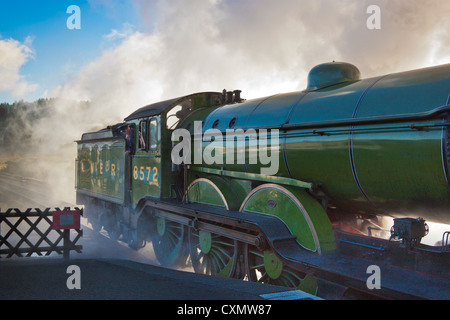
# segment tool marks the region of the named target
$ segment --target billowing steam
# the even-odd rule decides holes
[[[366,77],[450,62],[450,39],[447,32],[450,28],[447,14],[450,10],[450,2],[446,0],[216,0],[162,0],[158,1],[134,0],[133,5],[140,11],[141,21],[125,25],[123,30],[114,30],[104,39],[123,39],[116,46],[103,52],[100,57],[72,75],[71,80],[50,92],[48,96],[72,100],[89,100],[91,104],[83,106],[61,101],[57,102],[49,117],[32,124],[42,154],[57,154],[65,165],[50,167],[57,191],[66,191],[73,196],[74,162],[76,155],[76,141],[83,132],[100,129],[107,125],[116,123],[141,106],[164,99],[206,90],[241,89],[245,99],[282,92],[305,89],[308,71],[315,65],[330,61],[345,61],[357,65]],[[381,9],[381,30],[369,30],[366,25],[369,5],[378,5]]]
[[[135,0],[136,5],[141,11],[144,31],[130,32],[129,24],[124,26],[126,32],[115,31],[110,35],[119,34],[123,37],[122,43],[112,49],[105,51],[101,57],[81,70],[72,82],[60,87],[52,93],[63,97],[95,101],[98,105],[96,115],[111,114],[123,117],[136,108],[153,101],[203,90],[220,90],[225,87],[242,89],[247,97],[256,97],[261,95],[305,88],[307,71],[317,64],[333,60],[351,62],[358,66],[366,77],[442,63],[450,62],[450,39],[447,32],[450,23],[444,13],[450,9],[450,2],[443,0],[358,0],[280,0],[244,1],[226,0],[191,0],[149,1]],[[370,15],[365,12],[371,3],[381,7],[381,30],[369,30],[365,24]]]

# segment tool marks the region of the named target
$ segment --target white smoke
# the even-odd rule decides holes
[[[72,82],[66,84],[54,91],[53,95],[98,101],[98,108],[124,116],[138,107],[162,99],[204,90],[242,89],[247,97],[304,89],[308,71],[317,64],[334,60],[351,62],[358,66],[366,77],[449,62],[450,39],[447,33],[449,23],[446,14],[450,8],[450,2],[443,0],[313,0],[220,0],[177,0],[151,1],[135,0],[133,5],[140,10],[142,31],[131,32],[129,26],[125,33],[114,29],[109,36],[120,36],[124,39],[117,47],[105,51],[101,57],[81,70]],[[377,4],[381,9],[381,30],[370,30],[365,26],[369,16],[366,11],[370,4]]]

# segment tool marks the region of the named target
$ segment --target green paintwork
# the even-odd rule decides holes
[[[169,268],[174,268],[185,265],[187,257],[187,252],[185,244],[185,227],[175,222],[169,221],[164,218],[157,217],[156,222],[156,232],[151,233],[151,239],[155,255],[162,266]]]
[[[268,250],[264,251],[264,260],[263,258],[265,270],[270,277],[270,278],[275,280],[279,278],[281,276],[283,269],[283,264],[282,262],[276,255],[272,250]]]
[[[219,105],[221,100],[221,93],[211,92],[205,92],[201,93],[198,93],[181,98],[175,103],[169,106],[160,114],[161,132],[161,154],[162,158],[161,167],[161,198],[168,198],[172,196],[170,186],[172,185],[181,184],[178,172],[174,171],[172,165],[171,157],[172,147],[173,149],[172,136],[173,130],[179,128],[185,128],[193,121],[199,119],[203,119]],[[173,108],[180,104],[189,106],[190,112],[180,119],[180,123],[175,127],[171,129],[167,129],[167,118]]]
[[[307,89],[311,91],[325,88],[334,85],[343,83],[359,81],[361,78],[361,74],[357,67],[351,64],[339,62],[335,62],[331,63],[327,63],[319,65],[313,68],[310,72],[308,78],[308,82]]]
[[[301,282],[297,289],[302,291],[305,292],[309,293],[313,295],[317,295],[318,290],[318,286],[316,278],[313,276],[308,274],[305,277]]]
[[[166,198],[173,197],[171,185],[180,185],[180,178],[179,173],[173,170],[171,159],[172,144],[171,137],[173,130],[167,129],[167,119],[171,110],[181,105],[189,107],[190,113],[181,116],[181,120],[189,124],[190,119],[203,119],[221,103],[222,93],[208,92],[191,95],[158,103],[142,108],[128,117],[126,122],[95,132],[83,134],[82,138],[78,143],[77,170],[77,193],[80,195],[118,204],[134,209],[147,197],[160,198]],[[125,140],[114,131],[125,125],[133,125],[136,130],[135,139],[136,151],[134,155],[125,158]],[[139,148],[140,122],[147,122],[147,137],[151,140],[145,148]],[[79,196],[80,204],[84,204],[90,200]],[[115,175],[108,175],[113,164],[115,165]]]
[[[187,194],[188,196],[188,201],[194,203],[198,203],[212,205],[226,208],[227,205],[221,195],[218,191],[213,184],[206,180],[204,181],[198,181],[193,184],[189,189]]]
[[[297,237],[297,242],[304,248],[313,252],[323,253],[334,250],[336,247],[333,229],[324,209],[320,206],[316,200],[309,195],[306,191],[290,187],[283,188],[272,184],[263,185],[253,191],[248,197],[241,210],[245,212],[252,212],[273,215],[281,219],[290,230],[293,235]]]
[[[447,160],[443,161],[443,132],[446,113],[437,112],[425,120],[424,116],[448,104],[450,89],[450,64],[441,66],[417,70],[368,79],[358,80],[357,75],[340,83],[316,90],[311,90],[278,95],[246,101],[240,104],[226,105],[215,110],[205,120],[204,131],[209,129],[219,120],[217,128],[224,135],[232,119],[236,118],[234,129],[251,130],[280,129],[279,171],[275,176],[315,184],[338,208],[351,212],[363,211],[371,214],[418,215],[436,222],[450,223],[450,193],[445,170]],[[258,175],[265,166],[260,163],[253,165],[248,163],[248,142],[246,156],[246,165],[230,164],[202,165],[206,170],[213,169],[217,173],[238,172],[256,174],[256,176],[246,175],[246,179],[262,181]],[[290,186],[289,180],[274,182]],[[313,69],[311,77],[315,76]]]
[[[200,231],[199,234],[200,249],[201,249],[203,253],[207,254],[210,252],[212,244],[212,240],[211,233],[209,232],[204,231]]]
[[[267,250],[263,252],[264,270],[270,278],[270,282],[274,283],[274,284],[292,287],[295,286],[295,288],[304,292],[314,295],[316,295],[318,290],[318,285],[315,277],[309,274],[304,275],[299,273],[294,270],[289,270],[272,250]]]
[[[386,133],[377,134],[377,138],[373,140],[373,134],[361,134],[355,135],[353,145],[356,171],[361,184],[368,197],[374,202],[387,202],[388,206],[399,206],[394,203],[405,205],[408,200],[414,200],[418,202],[437,202],[448,203],[449,195],[448,185],[445,178],[442,160],[442,128],[427,131],[411,132],[396,131],[395,135]],[[402,177],[396,180],[391,177]]]
[[[78,141],[77,193],[89,196],[109,202],[126,205],[136,206],[140,200],[146,196],[160,197],[161,191],[161,147],[159,127],[152,127],[149,133],[156,141],[156,148],[150,150],[139,149],[139,122],[149,119],[139,119],[128,123],[135,126],[136,130],[135,141],[136,151],[134,155],[125,156],[125,142],[122,137],[114,135],[111,129],[83,135],[83,140]],[[159,117],[152,117],[151,119],[159,120]],[[130,195],[128,188],[133,190]]]
[[[293,177],[303,177],[304,181],[308,181],[317,184],[323,184],[322,188],[326,194],[333,195],[334,198],[349,201],[358,201],[363,199],[355,183],[350,164],[348,133],[347,135],[325,136],[293,136],[289,138],[289,142],[286,146],[286,153],[287,161]]]
[[[232,277],[235,261],[236,242],[232,240],[222,236],[201,230],[199,231],[189,228],[189,239],[191,258],[194,269],[197,273],[209,274],[221,277]],[[187,198],[190,203],[197,203],[222,207],[227,209],[236,207],[240,203],[239,194],[234,193],[242,187],[238,184],[231,184],[226,180],[220,177],[211,177],[211,179],[198,179],[191,184],[187,192]]]
[[[297,242],[305,248],[316,253],[318,246],[313,235],[313,232],[300,207],[286,194],[281,191],[271,188],[267,188],[255,193],[244,206],[244,210],[246,211],[262,213],[276,216],[282,220],[288,227],[293,235],[297,237]],[[268,201],[275,201],[276,205],[274,208],[269,206]]]
[[[216,274],[217,277],[228,278],[231,276],[233,268],[234,263],[234,259],[230,259],[222,269],[217,273]]]
[[[130,180],[131,178],[131,205],[133,208],[137,206],[141,199],[145,198],[147,196],[158,198],[161,196],[161,191],[163,180],[163,176],[161,160],[161,151],[162,147],[161,140],[161,116],[154,116],[147,118],[137,119],[133,121],[137,130],[135,143],[136,147],[136,152],[131,157]],[[139,125],[143,120],[153,125],[148,126],[149,129],[147,133],[150,138],[150,144],[157,145],[152,149],[150,145],[143,149],[139,149],[139,135],[141,134],[139,131],[140,126]]]
[[[142,198],[149,196],[159,198],[161,191],[161,156],[140,155],[132,156],[132,204],[134,208]]]
[[[245,190],[245,186],[237,180],[229,180],[225,178],[217,176],[209,176],[208,179],[198,179],[191,184],[188,190],[187,194],[189,202],[207,204],[226,208],[230,210],[238,210],[242,202],[248,191]]]
[[[95,140],[79,141],[78,145],[77,168],[77,192],[111,202],[119,204],[123,204],[125,200],[124,185],[125,158],[124,154],[125,146],[123,140],[112,137],[100,140]]]
[[[280,258],[271,250],[259,251],[255,246],[247,246],[244,251],[246,255],[245,255],[247,270],[246,270],[248,278],[251,281],[273,285],[294,288],[315,295],[317,294],[318,287],[314,276],[300,272],[284,264]]]
[[[212,275],[219,277],[229,277],[233,275],[234,260],[236,242],[231,239],[204,231],[198,231],[190,227],[189,232],[189,246],[192,264],[195,271],[197,273]]]
[[[156,222],[156,224],[157,232],[160,237],[164,236],[165,230],[165,218],[157,217]]]
[[[284,188],[273,184],[262,185],[251,192],[243,204],[241,211],[258,213],[276,216],[284,222],[299,243],[305,249],[321,255],[336,250],[336,243],[332,226],[323,208],[304,190],[291,187]],[[317,293],[317,283],[313,276],[301,273],[286,266],[270,248],[261,253],[254,247],[247,249],[247,261],[249,278],[254,281],[261,281],[265,283],[299,288],[304,291],[313,294]],[[263,275],[258,280],[257,270]]]
[[[283,185],[288,185],[308,189],[313,189],[313,184],[293,179],[275,176],[268,176],[257,174],[242,172],[235,171],[221,170],[196,166],[191,166],[190,170],[203,173],[212,174],[224,177],[230,177],[235,179],[248,180],[258,181],[272,183],[277,183]]]

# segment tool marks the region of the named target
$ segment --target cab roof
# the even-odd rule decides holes
[[[127,117],[124,121],[129,121],[153,116],[158,115],[162,113],[167,110],[168,111],[174,107],[183,103],[184,101],[195,98],[199,96],[210,95],[219,95],[222,93],[214,92],[200,92],[202,93],[197,93],[181,97],[159,102],[143,107],[139,109]]]

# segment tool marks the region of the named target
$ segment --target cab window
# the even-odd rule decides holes
[[[149,150],[153,150],[153,151],[157,150],[158,146],[158,123],[157,119],[152,119],[151,118],[149,127],[150,129],[150,133]]]
[[[179,104],[174,107],[169,111],[168,110],[166,121],[167,129],[172,130],[176,129],[176,128],[181,121],[193,110],[193,103],[192,99],[188,99]]]
[[[139,150],[147,150],[148,143],[148,134],[147,121],[141,121],[139,125],[139,139],[138,146]]]

